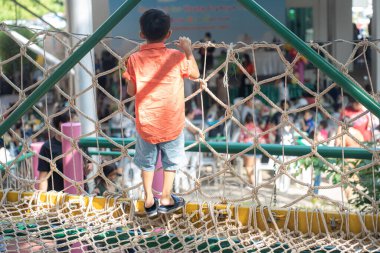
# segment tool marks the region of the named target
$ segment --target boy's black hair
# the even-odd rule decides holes
[[[113,171],[117,170],[117,168],[116,164],[112,163],[113,164],[105,165],[103,168],[103,172],[106,177],[108,177]]]
[[[248,124],[249,123],[253,122],[253,115],[250,113],[248,113],[245,118],[244,121],[244,123]]]
[[[142,32],[148,41],[153,42],[159,42],[163,40],[169,31],[170,27],[170,16],[162,11],[157,9],[150,9],[143,13],[143,14],[140,18],[140,27]]]
[[[320,123],[319,123],[322,128],[327,128],[328,127],[328,123],[327,120],[321,120]]]
[[[65,123],[70,121],[70,117],[69,112],[65,112],[65,113],[59,115],[53,118],[52,123],[53,127],[60,131],[61,130],[60,127],[60,123]]]

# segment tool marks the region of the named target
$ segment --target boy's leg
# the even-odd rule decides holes
[[[171,197],[171,194],[174,180],[175,178],[176,173],[175,169],[174,171],[165,170],[164,173],[164,180],[162,193],[160,201],[161,206],[162,205],[171,205],[175,203]]]
[[[137,134],[136,137],[136,144],[135,149],[136,151],[134,159],[134,164],[142,170],[141,174],[143,183],[145,198],[145,207],[147,208],[151,207],[154,203],[152,188],[155,166],[156,165],[158,152],[156,144],[152,144],[145,141]]]
[[[143,169],[142,174],[142,179],[145,197],[145,207],[149,208],[150,207],[154,204],[154,200],[153,195],[152,186],[154,175],[154,171],[144,171]]]
[[[164,181],[162,194],[160,204],[164,206],[171,205],[175,202],[174,201],[171,196],[173,185],[174,180],[176,175],[176,171],[180,168],[185,168],[186,164],[187,164],[187,160],[184,149],[184,136],[182,132],[176,139],[171,141],[158,144],[161,151],[162,158],[162,162],[164,169]]]

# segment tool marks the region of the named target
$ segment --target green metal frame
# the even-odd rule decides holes
[[[330,63],[322,57],[302,40],[263,8],[253,0],[238,0],[243,6],[263,21],[281,36],[318,68],[340,86],[349,94],[359,102],[363,104],[367,109],[379,118],[380,118],[380,104],[370,97],[366,92]]]
[[[0,137],[4,134],[34,105],[56,84],[62,79],[64,75],[74,67],[89,51],[93,49],[100,40],[104,37],[127,15],[141,0],[128,0],[121,5],[93,34],[75,51],[40,85],[32,92],[20,106],[16,108],[0,126]]]
[[[5,163],[7,167],[11,165],[15,162],[18,163],[23,161],[33,156],[34,154],[33,152],[30,152],[26,153],[17,158],[17,159],[9,161]],[[4,166],[0,164],[0,171],[4,170],[5,168]]]
[[[342,158],[343,153],[345,158],[362,159],[372,159],[373,154],[365,149],[359,148],[345,148],[339,147],[319,146],[316,150],[322,157],[329,158]],[[310,146],[302,146],[274,144],[261,144],[260,146],[270,154],[272,155],[299,156],[310,154],[312,150]],[[250,144],[242,143],[228,143],[228,148],[225,142],[206,142],[216,151],[222,153],[227,153],[227,147],[228,149],[228,153],[233,154],[238,153],[250,147]],[[119,149],[118,148],[106,138],[87,137],[80,139],[79,144],[82,148],[96,147],[103,148]],[[135,139],[127,138],[111,138],[116,144],[124,146],[130,144],[135,141]],[[201,143],[190,148],[188,151],[198,152],[199,150],[202,152],[210,152],[210,149],[205,144]],[[120,156],[122,152],[115,151],[102,153],[103,155]],[[263,154],[258,148],[247,151],[248,154]],[[185,147],[189,146],[195,143],[194,141],[185,141]],[[94,151],[94,154],[96,154],[103,151]],[[131,146],[132,149],[135,146]]]
[[[238,0],[243,6],[256,15],[278,33],[310,61],[319,68],[346,91],[378,117],[380,118],[380,104],[367,95],[368,94],[332,65],[319,55],[310,47],[253,0]],[[50,76],[14,111],[10,115],[0,126],[0,136],[2,135],[34,105],[50,89],[76,64],[118,23],[142,0],[130,0],[123,3],[121,7],[91,36]],[[317,150],[319,154],[325,157],[342,157],[342,151],[347,158],[351,158],[372,159],[372,153],[364,149],[331,147],[320,146]],[[277,144],[261,145],[261,147],[273,155],[289,155],[296,156],[309,154],[312,151],[310,147],[304,146],[284,146]],[[231,153],[237,153],[249,147],[249,144],[234,143],[230,143],[227,150]],[[88,142],[94,142],[93,147],[96,147],[100,143],[105,146],[114,146],[110,143],[106,144],[104,139],[95,139],[91,140],[87,138],[81,141],[82,146],[86,146]],[[209,143],[217,152],[226,152],[226,144],[222,142],[220,143]],[[208,151],[207,145],[199,144],[202,152]],[[198,152],[199,146],[195,146],[190,150]],[[127,144],[126,140],[121,140],[120,144]],[[255,151],[250,149],[249,154]],[[261,152],[256,148],[257,153]],[[128,140],[129,143],[133,140]]]

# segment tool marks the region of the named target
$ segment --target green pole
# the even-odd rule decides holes
[[[37,103],[42,96],[43,96],[71,69],[104,37],[138,4],[142,0],[128,0],[121,5],[95,32],[94,34],[89,37],[86,41],[63,62],[40,86],[34,90],[20,106],[16,108],[0,126],[0,137],[25,114],[33,105]]]
[[[33,156],[34,154],[33,152],[30,152],[26,153],[17,158],[16,160],[9,161],[4,164],[7,166],[11,165],[14,161],[16,161],[16,163],[20,163],[20,162],[25,160]],[[0,171],[2,171],[6,168],[4,166],[0,164]]]
[[[320,155],[326,158],[342,158],[342,152],[344,152],[344,158],[361,159],[372,159],[373,154],[366,149],[358,148],[348,148],[324,146],[318,146],[317,151]],[[274,144],[261,144],[260,147],[261,147],[270,154],[276,156],[280,156],[284,154],[286,156],[301,156],[309,154],[313,151],[310,146],[302,146]],[[82,148],[97,147],[119,149],[115,145],[105,138],[88,137],[80,139],[79,143]],[[228,153],[233,154],[238,153],[250,147],[250,144],[240,143],[228,143]],[[227,153],[227,144],[224,142],[208,142],[209,145],[219,153]],[[113,141],[120,145],[124,146],[132,143],[136,139],[126,138],[112,138]],[[189,151],[198,152],[200,147],[201,152],[210,152],[210,149],[204,144],[202,144],[193,146]],[[104,155],[116,156],[120,156],[122,152],[114,151],[110,153],[104,153]],[[185,141],[185,147],[192,145],[195,141]],[[251,149],[246,154],[254,154],[255,150]],[[263,154],[260,150],[256,148],[256,154]]]
[[[263,8],[253,0],[238,0],[243,6],[259,18],[268,25],[288,42],[311,62],[335,82],[342,87],[345,91],[362,104],[371,112],[379,118],[380,118],[380,104],[368,95],[362,88],[358,86],[351,80],[330,63],[323,58],[303,41]]]

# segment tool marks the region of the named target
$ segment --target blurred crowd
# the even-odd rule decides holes
[[[220,123],[228,113],[226,109],[211,96],[204,92],[186,102],[186,113],[187,123],[185,131],[186,140],[195,140],[199,137],[196,127],[205,130],[206,139],[212,141],[225,141],[227,137],[232,142],[253,143],[257,141],[262,144],[307,145],[311,145],[317,141],[320,145],[337,146],[360,147],[361,143],[370,142],[375,143],[380,140],[379,120],[368,112],[364,106],[342,93],[339,88],[332,88],[317,100],[300,86],[297,80],[315,92],[317,84],[306,79],[304,75],[308,62],[301,57],[294,65],[294,78],[278,78],[270,83],[262,84],[260,88],[264,96],[247,97],[254,91],[252,80],[263,80],[274,76],[279,73],[272,73],[266,76],[260,76],[256,71],[252,54],[244,52],[238,57],[243,70],[231,63],[209,80],[208,87],[218,98],[224,104],[233,106],[232,116],[237,120],[239,124],[230,120]],[[106,119],[102,125],[103,130],[109,137],[134,137],[136,132],[134,122],[126,113],[134,116],[134,102],[125,103],[125,112],[119,112],[119,105],[112,99],[127,100],[126,85],[119,70],[111,71],[119,63],[109,52],[105,51],[96,59],[95,66],[96,74],[110,71],[110,74],[99,75],[97,80],[101,88],[97,89],[96,98],[98,119]],[[0,143],[3,150],[1,157],[3,163],[18,155],[22,148],[22,140],[28,140],[28,146],[33,142],[45,141],[51,138],[50,133],[42,130],[44,126],[44,119],[38,111],[44,114],[49,114],[58,111],[67,106],[67,102],[58,102],[54,99],[50,99],[49,103],[45,100],[35,105],[35,109],[28,112],[12,129],[13,133],[9,132],[3,135]],[[198,50],[199,65],[201,73],[209,74],[226,59],[226,51],[210,49],[206,51],[202,48]],[[115,181],[121,174],[126,174],[129,179],[134,178],[131,174],[120,169],[123,165],[104,167],[104,176],[111,182]],[[185,97],[189,96],[199,89],[199,83],[185,79]],[[96,187],[94,193],[102,195],[110,184],[102,177],[96,180]],[[197,158],[188,154],[189,166],[195,168]],[[286,55],[290,61],[296,57],[297,53],[290,48]],[[348,131],[354,138],[347,136],[333,139],[343,131]],[[201,42],[213,41],[210,33],[206,33]],[[249,168],[253,158],[245,157],[244,166]],[[78,116],[73,111],[70,115],[70,121],[78,121]],[[250,184],[254,181],[252,172],[247,171]],[[340,125],[338,121],[349,122],[347,129]],[[14,108],[15,104],[9,104],[8,108]],[[189,173],[195,177],[193,168]],[[317,101],[320,107],[313,106]]]

